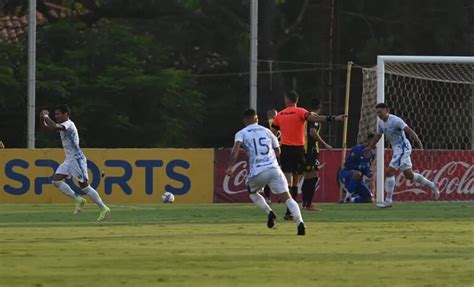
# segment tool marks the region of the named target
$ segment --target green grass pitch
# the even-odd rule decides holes
[[[112,215],[109,221],[102,223],[94,222],[99,212],[93,204],[89,204],[83,214],[72,216],[73,205],[0,205],[0,286],[273,286],[474,286],[474,204],[470,202],[434,203],[398,203],[391,209],[377,209],[371,204],[354,205],[322,204],[323,212],[302,212],[307,226],[307,236],[297,238],[295,223],[281,220],[285,207],[281,204],[272,205],[278,216],[276,229],[267,229],[265,214],[250,204],[185,205],[187,204],[122,206],[111,205]]]

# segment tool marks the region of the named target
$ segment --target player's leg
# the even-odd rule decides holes
[[[312,203],[317,183],[319,179],[318,176],[318,169],[319,163],[317,159],[319,155],[315,152],[309,152],[305,154],[306,160],[306,165],[304,175],[304,181],[302,187],[303,209],[310,211],[320,211],[320,209],[314,207]]]
[[[388,207],[392,207],[392,199],[395,186],[395,173],[400,167],[402,159],[407,152],[406,150],[400,149],[395,148],[392,159],[386,172],[385,184],[385,188],[386,196],[384,202],[380,204],[377,204],[377,207],[385,208]]]
[[[267,215],[267,227],[270,228],[274,227],[274,220],[276,219],[276,215],[260,193],[265,185],[267,185],[270,180],[271,174],[270,169],[248,179],[247,186],[250,198],[254,204],[264,211]]]
[[[58,168],[53,176],[52,180],[52,184],[67,196],[71,197],[75,202],[75,209],[74,214],[77,214],[81,212],[83,206],[85,205],[86,201],[85,199],[75,193],[68,184],[66,184],[63,180],[67,178],[71,174],[70,170],[71,162],[64,161]]]
[[[353,191],[356,196],[352,198],[352,202],[357,203],[368,203],[372,202],[372,195],[368,187],[364,181],[360,178],[357,180],[353,179],[352,181],[355,183],[355,187]]]
[[[297,225],[297,235],[305,235],[305,227],[301,213],[300,209],[297,203],[291,196],[287,188],[287,183],[286,179],[280,169],[272,169],[273,175],[269,184],[272,191],[280,197],[281,201],[285,203],[293,216]]]
[[[437,184],[427,179],[422,175],[418,173],[414,173],[412,169],[412,165],[410,156],[409,155],[401,159],[401,169],[405,176],[407,180],[408,179],[418,183],[422,185],[427,186],[431,189],[434,195],[435,200],[439,200],[439,189]]]
[[[296,199],[298,192],[298,181],[299,179],[297,173],[297,161],[295,157],[296,153],[295,152],[295,146],[282,146],[282,150],[280,158],[281,168],[285,176],[286,181],[288,185],[288,189],[292,197]],[[286,212],[283,218],[286,220],[293,220],[293,216],[291,215],[291,211],[287,208]]]
[[[81,189],[92,201],[96,203],[100,210],[98,221],[101,221],[106,219],[110,213],[110,208],[105,205],[97,191],[89,185],[88,180],[89,180],[87,170],[87,160],[84,158],[76,159],[73,165],[71,165],[71,172],[74,177],[78,180],[79,185]]]
[[[68,170],[63,167],[62,168],[60,167],[64,165],[64,163],[60,165],[60,166],[56,172],[53,176],[52,180],[52,184],[67,196],[70,197],[75,200],[80,197],[79,195],[75,194],[68,184],[66,184],[63,180],[67,178],[68,174]]]
[[[269,186],[267,184],[264,188],[264,195],[265,199],[268,204],[271,204],[271,191]]]

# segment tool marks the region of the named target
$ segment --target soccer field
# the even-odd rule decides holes
[[[474,286],[474,203],[398,203],[391,209],[380,210],[371,205],[321,204],[322,212],[303,213],[307,226],[307,236],[297,238],[295,223],[281,220],[285,207],[279,203],[272,206],[278,214],[276,229],[267,229],[265,215],[251,204],[169,205],[112,206],[112,216],[108,222],[95,223],[98,212],[91,203],[82,215],[73,216],[73,205],[0,205],[0,286],[7,286],[407,286]]]

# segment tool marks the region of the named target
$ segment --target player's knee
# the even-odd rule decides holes
[[[414,173],[410,170],[407,170],[403,171],[405,178],[409,180],[413,180],[414,177]]]
[[[81,189],[86,189],[89,185],[87,181],[83,182],[79,182],[79,185]]]
[[[353,171],[352,174],[352,179],[359,181],[360,181],[362,177],[362,173],[359,171]]]
[[[280,194],[279,195],[280,199],[282,202],[286,202],[290,197],[291,199],[290,194],[289,192],[285,192]]]
[[[57,181],[53,180],[52,183],[55,187],[59,188],[62,182],[63,181]]]

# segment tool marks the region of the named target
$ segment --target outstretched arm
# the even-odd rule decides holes
[[[420,148],[421,149],[423,149],[423,145],[417,134],[414,131],[414,130],[407,126],[404,129],[404,130],[410,137],[413,141],[415,141]]]
[[[344,114],[343,114],[336,116],[332,116],[316,115],[312,113],[308,113],[306,117],[306,120],[312,122],[329,122],[334,120],[337,121],[342,121],[348,116]]]
[[[232,168],[236,161],[238,157],[239,151],[241,144],[242,143],[238,141],[236,142],[235,142],[231,152],[231,155],[229,161],[229,165],[226,171],[226,174],[230,176],[231,174],[232,176]]]

